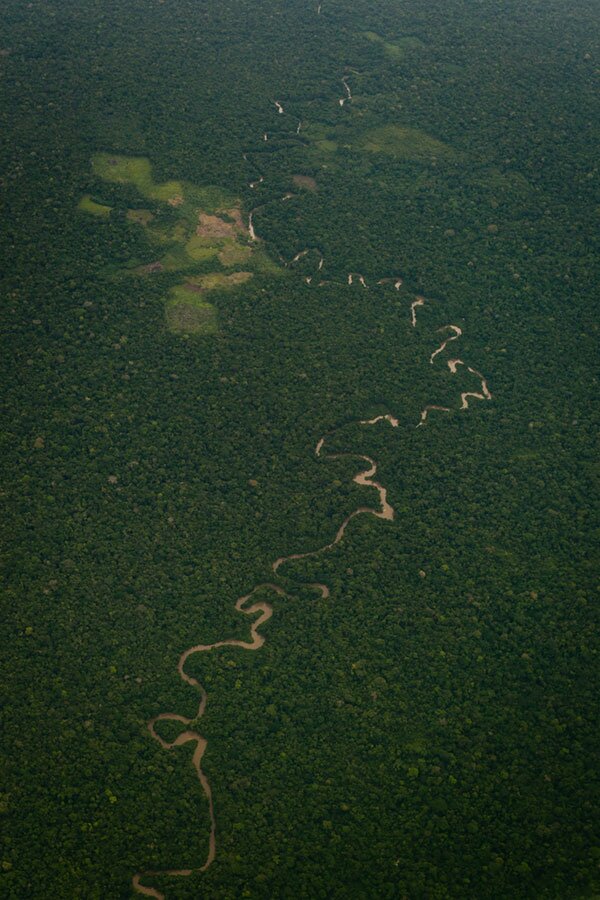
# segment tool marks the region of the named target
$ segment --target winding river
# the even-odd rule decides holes
[[[416,312],[417,308],[425,305],[425,298],[421,296],[417,296],[415,300],[411,305],[411,322],[413,327],[416,327],[417,323],[417,319]]]
[[[462,334],[462,330],[459,326],[453,325],[447,325],[437,330],[442,331],[450,329],[453,333],[430,355],[430,362],[432,365],[436,357],[444,351],[449,343],[458,339]]]
[[[202,768],[202,759],[207,747],[207,740],[197,731],[190,728],[204,716],[209,697],[202,684],[186,671],[186,662],[195,654],[206,653],[225,647],[234,647],[249,651],[257,651],[265,644],[265,637],[258,631],[273,615],[273,606],[265,601],[250,602],[256,593],[263,591],[272,591],[278,596],[287,596],[284,588],[274,583],[267,582],[258,585],[235,602],[235,610],[251,617],[257,616],[250,624],[250,640],[227,639],[210,644],[197,644],[184,651],[179,658],[177,669],[180,679],[197,691],[200,697],[197,714],[191,718],[169,712],[158,714],[149,721],[147,727],[150,734],[164,750],[171,750],[193,743],[194,748],[191,762],[208,805],[210,827],[205,861],[200,867],[163,870],[148,870],[134,874],[132,881],[133,888],[138,894],[164,900],[165,895],[155,888],[144,884],[143,880],[161,877],[186,877],[204,872],[210,867],[216,856],[216,820],[211,786]],[[319,440],[315,448],[315,457],[332,460],[347,458],[359,460],[367,465],[352,480],[359,486],[374,489],[378,494],[379,508],[364,506],[358,507],[343,520],[331,542],[317,549],[279,557],[270,566],[275,577],[285,564],[307,558],[317,556],[332,549],[341,542],[350,522],[359,515],[368,514],[387,521],[394,520],[394,510],[387,498],[387,489],[373,479],[377,472],[377,465],[371,457],[362,454],[346,453],[323,453],[328,434]],[[156,729],[159,722],[176,722],[186,727],[173,741],[166,741]],[[396,429],[400,422],[388,413],[356,424],[370,426],[386,420]],[[305,586],[320,592],[322,600],[331,596],[327,584],[312,583]]]
[[[163,900],[165,895],[156,888],[143,883],[159,877],[185,877],[204,872],[212,865],[217,853],[217,827],[211,786],[202,768],[202,762],[208,742],[196,728],[206,710],[208,695],[202,684],[185,670],[188,660],[196,654],[208,653],[228,646],[255,653],[265,644],[265,638],[259,630],[273,616],[273,606],[264,599],[253,600],[256,594],[270,592],[279,597],[287,596],[286,589],[274,582],[266,582],[258,585],[235,602],[235,610],[251,618],[249,640],[227,639],[211,644],[197,644],[184,651],[179,658],[177,669],[179,678],[199,694],[198,712],[191,718],[169,712],[158,714],[148,722],[147,729],[152,738],[166,751],[172,751],[190,743],[193,748],[191,761],[201,790],[207,801],[210,825],[204,862],[195,868],[168,869],[159,871],[150,869],[135,874],[132,880],[134,891],[141,895]],[[278,557],[271,565],[273,577],[282,579],[280,570],[292,562],[318,556],[334,549],[342,540],[351,521],[361,515],[370,515],[388,522],[394,521],[394,510],[388,499],[387,489],[376,480],[377,464],[369,455],[347,452],[325,453],[324,448],[333,431],[319,438],[314,451],[316,458],[327,460],[350,459],[361,462],[361,469],[353,478],[354,483],[377,493],[377,506],[359,506],[342,521],[331,541],[319,548]],[[469,400],[489,401],[493,398],[483,374],[454,357],[446,362],[451,375],[456,375],[462,366],[480,381],[480,391],[464,391],[460,393],[461,410],[469,409]],[[448,344],[459,339],[463,332],[459,326],[450,324],[438,330],[451,332],[430,356],[430,364],[447,349]],[[271,203],[290,200],[293,195],[289,193],[267,202],[249,212],[248,231],[251,242],[259,241],[254,225],[254,214]],[[395,430],[401,423],[389,412],[370,419],[360,420],[355,425],[366,427],[386,422]],[[160,722],[177,722],[184,728],[173,741],[166,740],[157,729]],[[450,407],[429,403],[422,411],[417,427],[425,426],[431,412],[451,413]],[[320,251],[308,248],[297,253],[286,265],[293,265],[314,251],[318,256],[317,273],[323,269],[324,259]],[[418,295],[409,306],[412,327],[417,328],[417,309],[425,305],[425,297]],[[330,597],[330,588],[323,583],[305,585],[320,593],[322,600]],[[404,279],[386,277],[376,283],[381,285],[393,282],[394,289],[400,292]],[[368,286],[363,275],[353,272],[348,274],[347,285],[352,286],[355,278],[367,290]],[[340,107],[352,100],[352,93],[345,75],[342,80],[347,96],[339,100]],[[259,177],[248,185],[253,190],[265,182],[265,174],[259,171]],[[285,114],[283,105],[277,99],[274,103],[279,115]],[[309,286],[313,277],[304,275],[303,280]],[[320,281],[319,286],[340,283]],[[301,121],[295,130],[295,135],[300,135]],[[265,131],[262,141],[268,141],[269,135]],[[244,160],[249,162],[248,153],[243,153]],[[316,13],[322,12],[319,4]]]
[[[251,651],[259,650],[263,646],[265,639],[259,632],[259,628],[273,615],[272,605],[264,601],[247,604],[256,593],[263,590],[270,590],[281,596],[285,595],[285,591],[277,585],[267,583],[258,585],[250,593],[236,600],[235,609],[249,616],[259,615],[250,625],[251,640],[228,639],[209,645],[196,645],[187,649],[180,657],[177,668],[180,677],[184,682],[197,690],[200,695],[199,707],[196,716],[189,718],[173,713],[162,713],[150,720],[147,727],[152,737],[166,750],[171,750],[189,743],[195,744],[192,759],[192,764],[203,792],[208,803],[210,826],[206,859],[202,866],[192,869],[150,870],[134,875],[132,882],[135,891],[140,894],[163,900],[165,895],[154,888],[143,884],[142,879],[161,877],[188,877],[193,874],[206,871],[215,859],[216,853],[216,823],[212,793],[210,784],[202,769],[201,762],[207,746],[207,740],[195,730],[182,731],[174,741],[168,742],[156,731],[156,724],[161,721],[174,721],[188,727],[203,717],[208,700],[207,692],[198,680],[186,672],[185,667],[187,660],[196,653],[208,652],[222,647],[231,646]]]

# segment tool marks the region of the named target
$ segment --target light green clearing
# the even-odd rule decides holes
[[[205,291],[221,289],[231,289],[237,286],[245,283],[252,278],[252,272],[236,272],[228,275],[221,273],[211,273],[204,275],[195,276],[188,279],[187,283],[198,287]],[[173,290],[183,290],[185,293],[185,288],[173,288]]]
[[[158,259],[150,263],[131,262],[120,269],[135,275],[149,277],[155,272],[189,274],[185,282],[171,288],[165,300],[165,315],[168,329],[174,333],[185,335],[218,333],[217,311],[203,296],[207,291],[230,290],[247,282],[256,273],[281,275],[284,271],[273,262],[263,250],[250,245],[239,202],[225,191],[214,187],[198,187],[177,179],[159,184],[154,181],[150,161],[142,157],[130,157],[101,153],[93,157],[93,171],[99,178],[115,183],[132,185],[146,199],[171,205],[172,211],[162,225],[160,220],[165,214],[147,209],[128,209],[125,216],[132,225],[143,228],[149,240],[159,248]],[[211,273],[193,274],[201,266],[213,268]],[[252,271],[235,271],[225,274],[220,268],[235,270],[242,266]],[[99,215],[92,197],[85,197],[81,202],[94,203],[94,214]]]
[[[239,204],[228,192],[213,186],[199,187],[177,179],[158,184],[152,177],[152,165],[147,157],[129,157],[102,152],[92,158],[93,171],[100,178],[115,183],[133,185],[145,199],[170,205],[179,220],[175,225],[162,226],[156,223],[153,211],[146,209],[131,209],[126,213],[129,221],[144,228],[148,237],[154,243],[165,247],[159,260],[163,271],[172,272],[191,269],[218,256],[220,264],[227,268],[234,268],[247,262],[253,250],[248,246]],[[200,214],[214,217],[231,228],[219,234],[217,221],[217,233],[200,235],[196,233]],[[140,266],[132,270],[136,274],[148,274],[147,266]]]
[[[173,333],[191,335],[205,335],[216,334],[219,330],[216,310],[213,305],[186,291],[182,288],[177,287],[170,290],[170,296],[165,305],[165,316],[168,329]]]
[[[255,250],[253,253],[251,262],[253,271],[261,274],[273,276],[282,276],[285,274],[285,270],[274,261],[268,254],[261,250]]]
[[[91,215],[104,218],[108,217],[111,211],[111,207],[94,201],[91,196],[86,194],[81,199],[78,205],[79,210]]]
[[[368,132],[360,138],[357,147],[371,153],[379,153],[411,160],[438,158],[448,159],[456,156],[455,151],[443,143],[422,132],[415,129],[392,125],[388,125]]]
[[[208,241],[206,239],[194,234],[187,241],[185,245],[185,254],[191,261],[198,262],[214,258],[219,252],[220,244]]]
[[[305,136],[309,138],[314,144],[317,149],[326,152],[336,152],[338,144],[331,139],[331,127],[321,123],[312,123],[305,128]]]
[[[95,175],[109,182],[134,185],[145,198],[170,204],[188,213],[195,207],[200,207],[204,210],[210,212],[227,205],[233,205],[235,200],[229,193],[215,186],[200,187],[183,181],[172,180],[161,183],[155,182],[152,176],[152,165],[147,157],[130,157],[101,152],[92,158],[92,166]]]
[[[247,262],[252,253],[251,247],[231,242],[226,244],[218,253],[219,262],[226,268],[235,267],[243,264]]]
[[[94,173],[104,180],[119,183],[129,183],[135,185],[141,194],[150,199],[164,201],[183,195],[184,191],[182,182],[176,181],[169,181],[162,184],[156,184],[152,177],[152,167],[149,159],[141,157],[128,157],[102,153],[94,156],[92,162]]]
[[[172,332],[180,334],[215,334],[218,330],[217,314],[213,305],[202,298],[204,293],[215,290],[230,290],[245,283],[253,277],[252,272],[236,272],[228,275],[223,273],[212,273],[190,277],[186,283],[175,286],[170,289],[165,308],[167,326]]]
[[[386,55],[390,58],[400,60],[404,58],[409,51],[423,48],[425,44],[416,37],[408,36],[399,39],[395,42],[388,42],[376,32],[368,31],[363,33],[365,38],[371,42],[381,45]]]

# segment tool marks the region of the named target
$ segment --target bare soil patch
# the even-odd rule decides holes
[[[219,240],[236,237],[237,233],[245,231],[240,210],[236,208],[232,209],[222,210],[220,212],[228,217],[232,221],[228,221],[217,215],[212,215],[202,212],[199,213],[198,224],[196,231],[196,235],[206,238]]]
[[[236,229],[241,232],[245,232],[245,228],[240,207],[233,207],[231,208],[223,208],[218,210],[217,212],[229,219],[233,220]]]
[[[163,263],[156,261],[139,267],[134,270],[136,274],[142,274],[142,275],[158,273],[164,271]]]
[[[252,278],[252,272],[242,271],[241,272],[237,272],[227,276],[227,283],[232,286],[246,283],[250,279]]]
[[[253,277],[253,273],[245,271],[240,271],[227,275],[219,273],[215,273],[193,277],[183,286],[185,290],[196,293],[201,293],[205,291],[224,289],[228,289],[245,283]]]

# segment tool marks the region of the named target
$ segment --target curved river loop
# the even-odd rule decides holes
[[[265,644],[265,638],[259,630],[273,615],[273,605],[264,599],[254,600],[255,594],[269,592],[280,597],[287,596],[286,590],[274,581],[259,584],[235,602],[235,610],[250,618],[250,640],[227,639],[208,645],[198,644],[188,648],[180,656],[177,667],[179,678],[199,694],[198,712],[191,718],[169,712],[157,714],[147,724],[148,733],[167,752],[189,744],[193,747],[191,761],[201,790],[207,800],[210,824],[204,861],[195,867],[157,870],[148,869],[134,874],[132,882],[136,894],[163,900],[166,896],[156,888],[143,883],[159,877],[186,877],[207,871],[214,861],[217,851],[217,824],[211,786],[202,768],[202,762],[208,743],[197,728],[207,708],[208,695],[201,683],[186,671],[187,661],[196,654],[209,653],[224,647],[235,647],[245,651],[257,652]],[[361,515],[370,515],[387,522],[394,521],[394,510],[387,497],[387,490],[376,480],[377,464],[370,456],[353,453],[325,453],[326,442],[334,432],[330,432],[319,439],[314,451],[317,459],[330,460],[345,458],[359,460],[362,468],[353,478],[354,483],[377,494],[376,506],[359,506],[343,520],[331,541],[322,547],[277,558],[271,565],[273,578],[281,578],[279,571],[289,563],[329,552],[341,542],[351,521]],[[460,411],[469,409],[469,400],[490,401],[492,397],[486,378],[476,369],[467,365],[460,359],[453,358],[446,361],[450,374],[455,375],[462,366],[480,382],[478,391],[465,391],[460,394]],[[464,331],[457,325],[449,323],[438,330],[448,334],[430,357],[431,364],[446,351],[448,345],[460,339]],[[310,255],[316,256],[315,275],[321,274],[325,261],[320,250],[314,247],[301,249],[290,261],[280,260],[289,268]],[[266,202],[250,211],[248,221],[249,238],[254,242],[260,241],[254,222],[255,214],[272,203],[289,201],[295,195],[289,194]],[[165,721],[181,723],[184,730],[172,741],[165,740],[156,729],[157,723]],[[371,419],[356,421],[358,426],[369,427],[385,421],[395,430],[401,424],[390,412]],[[451,407],[428,403],[421,412],[417,427],[426,426],[432,412],[452,412]],[[427,299],[419,294],[410,305],[411,326],[417,328],[417,310],[427,303]],[[361,273],[352,272],[347,275],[347,287],[359,286],[369,291],[369,286]],[[403,283],[401,276],[379,278],[377,285],[391,284],[399,292]],[[266,175],[253,164],[258,176],[248,185],[256,190],[266,182]],[[338,101],[340,108],[353,99],[346,75],[341,79],[347,95]],[[330,589],[325,583],[305,585],[318,591],[323,599],[330,597]],[[289,116],[281,102],[273,100],[278,115]],[[299,136],[301,127],[300,122],[286,135]],[[344,285],[340,282],[321,280],[315,283],[320,287],[330,284]],[[313,276],[304,276],[303,281],[309,286],[315,282]],[[262,134],[263,141],[269,140],[269,131]],[[243,157],[249,164],[248,151]],[[317,14],[322,11],[319,4]]]

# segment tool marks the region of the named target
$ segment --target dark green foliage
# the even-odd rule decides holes
[[[377,499],[351,482],[359,464],[314,458],[316,440],[335,429],[328,449],[371,454],[397,514],[394,523],[359,517],[333,552],[285,568],[286,598],[278,598],[259,653],[228,648],[192,658],[187,668],[209,691],[207,714],[196,727],[209,741],[203,764],[215,796],[218,859],[206,874],[155,882],[171,898],[580,898],[598,894],[597,610],[593,504],[595,300],[598,295],[598,10],[593,1],[323,0],[322,14],[304,0],[33,0],[5,0],[0,53],[0,281],[3,491],[2,840],[0,895],[9,898],[129,898],[135,871],[203,865],[208,837],[208,811],[190,762],[191,748],[166,753],[148,734],[145,723],[160,711],[194,715],[199,697],[176,676],[179,654],[195,643],[249,637],[249,621],[234,611],[235,599],[271,577],[275,557],[325,545],[351,510]],[[153,259],[144,231],[126,220],[124,210],[141,205],[136,189],[94,178],[90,160],[98,150],[150,158],[157,180],[220,186],[241,199],[278,271],[209,298],[218,310],[219,334],[184,339],[165,328],[164,298],[174,278],[122,276],[123,267]],[[461,412],[459,397],[474,381],[427,362],[448,321],[464,327],[458,355],[486,374],[495,399]],[[448,154],[365,152],[365,141],[393,126],[444,143]],[[303,284],[315,267],[314,254],[287,270],[279,264],[309,246],[323,254],[326,289]],[[106,218],[87,216],[76,208],[83,194],[113,210]],[[357,428],[355,420],[390,411],[402,425]],[[414,428],[427,403],[448,405],[455,411]],[[411,328],[409,306],[416,291],[432,299]],[[294,174],[315,176],[317,192],[293,189]],[[302,585],[318,580],[332,587],[326,602]],[[402,293],[373,282],[399,274],[406,280]],[[346,287],[347,272],[362,272],[372,288]],[[354,101],[339,108],[347,72]],[[167,226],[175,214],[145,201]],[[403,50],[394,55],[366,31]]]

